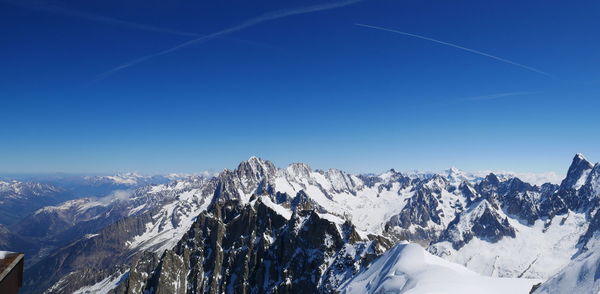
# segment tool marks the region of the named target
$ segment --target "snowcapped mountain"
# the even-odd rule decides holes
[[[155,184],[164,184],[176,180],[188,179],[188,175],[171,174],[167,175],[144,175],[137,173],[119,173],[112,175],[72,175],[43,178],[41,180],[63,188],[68,190],[78,197],[103,197],[109,195],[115,191],[120,190],[129,190]]]
[[[195,177],[182,181],[176,181],[161,185],[146,186],[125,194],[119,193],[98,199],[86,198],[69,201],[59,206],[42,208],[32,215],[19,227],[23,235],[29,233],[29,229],[49,232],[48,239],[61,241],[66,240],[72,243],[41,257],[25,271],[34,278],[26,282],[25,291],[40,292],[56,281],[46,279],[47,275],[82,280],[80,275],[96,278],[89,270],[101,272],[130,258],[132,254],[146,250],[162,251],[173,246],[189,227],[197,212],[204,210],[200,206],[209,204],[201,190],[205,186],[206,178]],[[71,242],[73,237],[79,234],[81,239]],[[69,288],[63,291],[68,293],[76,289]],[[149,241],[143,239],[147,237]]]
[[[158,259],[152,256],[139,259],[131,268],[127,280],[116,289],[115,293],[138,293],[152,289],[159,293],[182,293],[187,289],[196,293],[210,292],[220,293],[244,292],[263,293],[296,292],[315,293],[330,290],[341,280],[360,269],[367,259],[375,256],[381,247],[379,242],[362,240],[349,222],[331,219],[311,210],[296,210],[292,215],[263,196],[251,200],[243,206],[233,199],[218,203],[199,215],[192,227],[172,250],[168,250]]]
[[[36,196],[40,197],[49,192],[57,192],[61,190],[52,186],[39,183],[31,182],[22,182],[13,180],[11,181],[0,181],[0,191],[2,194],[3,198],[20,198],[27,197]]]
[[[486,210],[492,212],[482,221],[465,221],[469,216],[458,215],[455,225],[449,227],[444,236],[429,246],[429,251],[448,260],[461,264],[479,273],[492,276],[509,277],[547,278],[569,262],[572,256],[578,252],[578,248],[585,244],[583,239],[589,231],[588,227],[594,211],[598,209],[598,192],[593,192],[591,187],[596,181],[591,173],[592,165],[579,153],[573,160],[566,177],[559,186],[545,184],[540,187],[527,184],[516,178],[504,181],[489,176],[476,185],[478,196],[488,202]],[[489,234],[477,235],[474,228],[483,224]]]
[[[191,174],[176,174],[176,173],[161,175],[162,174],[152,175],[148,175],[132,172],[104,175],[58,174],[8,174],[1,178],[9,179],[5,181],[10,181],[14,180],[24,182],[32,182],[55,186],[67,191],[71,194],[71,199],[86,197],[103,197],[109,195],[117,190],[130,190],[149,185],[158,184],[164,184],[172,181],[183,180],[196,176]],[[202,174],[210,175],[207,172]]]
[[[11,225],[20,221],[23,217],[44,206],[56,205],[64,201],[86,197],[98,198],[113,195],[120,190],[130,190],[153,184],[159,184],[188,178],[191,176],[174,174],[163,176],[158,175],[152,176],[141,175],[136,173],[123,173],[109,176],[89,176],[53,174],[45,175],[15,175],[10,179],[0,179],[0,224]]]
[[[93,181],[103,181],[112,182],[116,184],[132,185],[138,185],[141,183],[146,183],[154,177],[144,176],[137,173],[120,173],[115,175],[107,176],[86,177],[86,179]]]
[[[57,213],[70,231],[86,232],[85,236],[43,257],[28,269],[28,274],[36,278],[27,282],[25,290],[30,292],[67,293],[88,289],[138,294],[142,289],[178,293],[200,291],[263,293],[267,289],[273,293],[298,292],[302,289],[325,293],[335,290],[369,265],[371,261],[394,244],[406,241],[420,244],[433,254],[466,267],[480,275],[493,277],[546,279],[569,263],[572,257],[585,247],[600,227],[598,209],[600,165],[591,165],[582,155],[577,155],[561,185],[549,184],[533,185],[506,174],[477,176],[454,169],[439,174],[387,172],[379,175],[352,175],[336,169],[314,170],[305,164],[297,163],[278,169],[271,162],[255,157],[243,162],[235,170],[226,170],[213,177],[196,177],[137,188],[130,193],[97,199],[79,200],[40,210],[33,217]]]
[[[571,262],[550,278],[538,287],[534,293],[541,294],[545,294],[562,292],[569,293],[596,293],[600,292],[600,209],[597,207],[586,207],[584,206],[582,210],[586,212],[586,216],[591,216],[585,233],[580,236],[578,244],[578,251],[571,257]],[[579,156],[579,160],[576,166],[569,170],[569,175],[563,182],[564,188],[571,197],[579,200],[571,202],[581,209],[582,205],[597,204],[597,200],[600,195],[599,185],[600,163],[593,166],[587,162],[583,156]]]
[[[0,224],[5,225],[10,225],[17,222],[26,215],[46,205],[52,205],[68,199],[70,195],[67,191],[58,187],[49,184],[45,184],[34,182],[24,182],[13,180],[8,181],[0,181]]]

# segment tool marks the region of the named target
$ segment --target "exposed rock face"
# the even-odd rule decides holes
[[[585,210],[590,204],[590,197],[588,197],[589,191],[578,191],[587,181],[588,176],[593,167],[581,154],[577,154],[573,160],[566,177],[561,183],[558,193],[570,210],[576,211]]]
[[[555,196],[558,186],[548,183],[541,186],[534,186],[524,182],[517,178],[512,178],[502,181],[493,173],[487,176],[475,186],[476,193],[472,197],[484,199],[495,209],[502,209],[503,213],[514,218],[527,225],[533,225],[534,222],[542,217],[551,217],[557,214],[562,214],[566,212],[566,208],[562,199]]]
[[[339,225],[321,217],[314,211],[306,210],[298,211],[288,220],[264,204],[260,197],[253,203],[241,206],[236,200],[216,203],[209,211],[200,214],[190,230],[184,236],[174,249],[165,251],[156,266],[141,268],[138,262],[131,270],[126,285],[115,289],[115,293],[139,293],[146,290],[156,293],[316,293],[332,290],[335,282],[343,279],[344,274],[351,274],[361,268],[362,261],[376,256],[375,242],[365,242],[360,239],[349,223]],[[142,264],[147,265],[155,264],[150,255],[146,260],[142,259]],[[356,250],[343,249],[358,243]]]
[[[323,174],[329,181],[332,185],[332,190],[336,193],[346,193],[355,194],[356,190],[360,190],[362,183],[354,181],[354,179],[349,175],[337,169],[329,169]]]
[[[66,284],[83,286],[96,280],[101,280],[113,274],[116,267],[127,263],[143,250],[162,251],[161,248],[170,248],[176,244],[180,234],[174,240],[168,236],[176,233],[172,230],[187,226],[203,207],[207,207],[214,192],[212,182],[204,178],[197,177],[162,185],[149,186],[137,189],[125,197],[94,199],[79,199],[66,202],[61,205],[43,208],[15,227],[22,236],[27,237],[37,234],[47,245],[59,247],[49,252],[47,247],[35,255],[37,248],[32,248],[25,274],[28,278],[22,291],[26,293],[40,293],[53,284],[58,284],[52,289],[48,289],[48,293],[70,293],[78,288],[64,287]],[[88,279],[89,273],[83,270],[88,269],[97,273],[93,279]],[[181,234],[188,228],[183,228]],[[146,236],[148,240],[139,237]]]
[[[111,291],[113,293],[143,293],[145,286],[153,276],[147,273],[153,273],[153,270],[159,265],[160,257],[153,253],[147,252],[141,253],[132,264],[127,273],[125,280],[119,284],[116,288]]]
[[[431,224],[442,225],[440,215],[443,212],[438,208],[438,204],[437,200],[425,191],[418,189],[414,196],[407,200],[407,204],[399,214],[392,217],[386,224],[386,231],[390,234],[406,240],[413,240],[417,242],[423,241],[427,242],[435,238],[437,233],[435,229]]]
[[[532,225],[540,216],[538,204],[541,194],[539,190],[517,178],[509,179],[506,184],[500,186],[498,199],[505,213],[515,217],[529,225]]]
[[[305,210],[310,210],[322,213],[324,213],[327,211],[315,201],[308,196],[304,191],[301,191],[296,194],[296,196],[289,201],[289,205],[291,210],[295,212]],[[285,205],[286,202],[280,202]]]
[[[406,200],[406,204],[402,209],[399,214],[392,216],[386,224],[386,234],[395,240],[408,240],[426,245],[434,241],[439,242],[444,231],[449,229],[451,224],[456,224],[464,213],[466,214],[484,201],[489,213],[482,216],[484,220],[488,220],[493,223],[492,219],[497,218],[501,219],[493,231],[486,232],[483,228],[472,236],[481,237],[490,242],[495,242],[505,236],[514,236],[514,231],[508,228],[508,224],[500,215],[507,215],[527,225],[533,225],[535,221],[544,216],[566,213],[562,198],[554,196],[559,188],[555,185],[546,184],[541,187],[531,185],[516,178],[502,179],[492,173],[474,184],[463,179],[461,174],[455,170],[450,170],[448,178],[437,175],[427,178],[417,180],[413,189],[413,196]],[[468,242],[472,237],[468,237],[459,242]],[[498,235],[492,238],[495,231]],[[450,179],[456,180],[451,183]]]
[[[584,202],[578,207],[573,208],[582,211],[590,211],[600,206],[600,163],[597,163],[589,172],[584,184],[578,191],[578,195],[579,201]]]
[[[560,270],[543,283],[536,285],[531,289],[531,293],[596,293],[600,290],[599,257],[598,250],[600,246],[600,188],[600,164],[592,165],[579,153],[573,160],[566,177],[555,192],[543,198],[540,204],[540,214],[549,219],[556,215],[567,215],[561,221],[560,226],[568,219],[570,214],[585,215],[587,228],[583,234],[579,235],[576,245],[577,250],[571,257],[569,263],[564,265]]]
[[[450,241],[455,249],[459,249],[475,237],[490,242],[496,242],[505,237],[515,237],[515,230],[508,222],[508,218],[502,218],[493,206],[486,200],[481,200],[480,202],[473,205],[469,210],[455,218],[441,236],[440,240]]]
[[[568,213],[569,210],[565,201],[557,192],[556,194],[556,189],[554,185],[544,184],[541,189],[543,195],[539,202],[539,213],[540,217],[543,217],[551,220],[554,216],[563,214]]]
[[[472,185],[466,181],[462,181],[458,189],[459,189],[460,193],[461,193],[465,196],[466,204],[469,205],[477,201],[477,199],[478,201],[480,196]]]
[[[146,224],[151,219],[151,213],[139,216],[126,218],[108,226],[92,237],[82,239],[60,249],[53,254],[34,265],[25,272],[28,277],[23,286],[23,292],[42,293],[61,278],[67,279],[61,284],[84,285],[99,278],[89,274],[92,270],[97,274],[103,273],[107,270],[126,263],[131,257],[131,252],[126,246],[126,241],[132,237],[143,232]],[[68,293],[68,287],[58,289],[49,289],[47,293]]]
[[[567,176],[560,186],[547,183],[540,186],[533,186],[516,178],[508,178],[490,175],[474,185],[476,193],[469,193],[471,198],[482,199],[488,202],[483,206],[474,202],[467,204],[467,209],[457,215],[438,240],[431,244],[427,250],[437,255],[468,266],[478,272],[506,277],[547,278],[576,256],[586,252],[591,247],[590,243],[600,231],[600,218],[598,212],[600,208],[598,185],[600,183],[595,175],[598,164],[594,167],[580,155],[575,155]],[[535,251],[523,244],[536,243]],[[463,186],[463,193],[467,195],[468,189]],[[515,258],[521,254],[523,258]]]
[[[589,225],[584,235],[581,236],[578,243],[582,245],[580,250],[579,253],[589,250],[588,242],[595,236],[593,235],[600,233],[600,210],[599,208],[591,218]]]
[[[495,174],[491,173],[487,176],[480,182],[476,185],[476,189],[483,199],[493,202],[495,202],[498,195],[498,191],[500,183],[501,183],[498,177]]]
[[[216,180],[216,187],[213,199],[216,201],[227,200],[239,200],[237,199],[247,200],[246,197],[254,193],[261,194],[272,191],[273,181],[277,170],[273,163],[256,157],[251,157],[250,159],[239,164],[237,169],[233,171],[226,170],[219,175]]]
[[[562,182],[560,186],[561,190],[566,190],[571,189],[576,190],[580,187],[577,187],[579,182],[582,180],[585,181],[585,176],[594,166],[588,161],[581,154],[577,154],[573,159],[571,164],[568,170],[566,178]]]
[[[440,256],[480,244],[505,243],[525,232],[541,230],[556,217],[567,219],[571,214],[585,221],[581,215],[585,212],[591,221],[597,209],[599,167],[592,167],[576,157],[570,175],[577,181],[565,180],[561,186],[550,184],[534,186],[513,177],[493,173],[483,177],[473,177],[455,169],[443,174],[403,174],[392,170],[380,175],[351,175],[335,169],[314,171],[306,164],[294,164],[279,170],[271,162],[254,157],[242,163],[234,170],[226,170],[214,178],[182,181],[140,188],[128,199],[100,205],[87,203],[59,212],[51,209],[39,216],[31,226],[23,226],[23,232],[36,228],[36,224],[48,223],[49,238],[79,230],[94,230],[90,235],[46,256],[29,270],[38,279],[28,283],[26,291],[36,293],[52,285],[48,293],[69,293],[76,288],[64,285],[88,286],[114,279],[124,279],[114,290],[118,293],[216,293],[229,292],[252,293],[328,293],[385,249],[402,240],[435,246]],[[600,227],[592,221],[580,245]],[[520,274],[535,260],[518,266]],[[573,232],[577,239],[583,233]],[[75,222],[68,230],[60,230]],[[557,219],[555,225],[566,221]]]

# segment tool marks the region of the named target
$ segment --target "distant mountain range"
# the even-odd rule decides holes
[[[6,174],[0,176],[0,181],[32,183],[37,183],[55,186],[64,190],[71,194],[71,198],[90,197],[102,197],[107,195],[116,190],[125,190],[155,184],[162,184],[175,180],[188,178],[193,175],[183,174],[149,175],[145,175],[137,173],[121,173],[110,175],[65,174],[59,173],[54,174]]]
[[[526,294],[534,287],[538,293],[598,293],[600,274],[594,274],[600,263],[597,253],[600,225],[600,164],[592,164],[578,153],[573,159],[566,176],[560,183],[529,183],[510,173],[470,173],[452,169],[439,173],[404,173],[393,170],[377,175],[352,175],[336,169],[314,170],[302,162],[279,168],[269,161],[254,157],[214,176],[168,177],[161,176],[145,177],[133,174],[85,178],[51,183],[4,182],[0,186],[0,200],[13,205],[27,205],[29,212],[16,215],[4,214],[8,221],[0,229],[0,249],[26,251],[28,260],[24,293],[383,293],[387,291],[419,293],[433,290],[422,286],[430,281],[445,284],[447,293],[467,293],[494,284],[487,293],[501,293],[499,289]],[[47,202],[12,199],[53,199]]]

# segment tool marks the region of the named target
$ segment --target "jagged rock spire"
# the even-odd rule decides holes
[[[582,154],[578,153],[574,157],[570,166],[568,170],[566,178],[562,181],[561,185],[561,189],[566,190],[575,188],[578,182],[579,182],[583,175],[593,168],[593,166]]]

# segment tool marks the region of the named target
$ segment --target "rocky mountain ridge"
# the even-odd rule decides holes
[[[46,257],[30,269],[44,277],[40,269],[57,264],[53,277],[36,290],[47,289],[47,293],[66,293],[81,289],[111,289],[123,293],[162,288],[183,293],[212,292],[253,292],[269,289],[275,293],[298,292],[298,288],[286,285],[286,279],[319,292],[333,291],[338,285],[358,272],[372,259],[395,243],[406,241],[422,244],[431,253],[460,264],[482,275],[519,278],[547,278],[569,262],[570,258],[593,237],[598,228],[593,220],[597,219],[599,164],[593,165],[580,155],[576,155],[562,184],[531,185],[516,178],[492,174],[482,177],[467,177],[457,169],[440,174],[404,174],[391,170],[380,175],[352,175],[339,170],[315,171],[305,164],[292,164],[285,168],[277,168],[270,162],[253,156],[233,170],[226,170],[215,177],[181,181],[139,188],[131,195],[106,206],[113,211],[128,212],[117,221],[135,225],[98,231]],[[309,270],[301,267],[276,240],[286,240],[319,256]],[[288,261],[296,267],[292,273],[259,269],[256,259]],[[291,234],[291,229],[305,226],[316,232],[323,228],[332,227],[314,236]],[[244,218],[252,226],[235,225],[235,218]],[[111,247],[117,258],[97,253]],[[527,252],[526,244],[538,244],[537,252]],[[339,260],[335,255],[345,250],[352,253]],[[173,273],[175,267],[187,269],[177,274]],[[218,259],[214,256],[216,248],[222,250]],[[215,238],[215,230],[226,234]],[[490,254],[479,255],[483,247]],[[94,261],[91,275],[89,259]],[[349,227],[352,238],[345,237]],[[235,238],[247,240],[236,244]],[[77,251],[72,248],[91,248]],[[167,285],[180,285],[176,289]],[[260,279],[263,288],[256,284]],[[521,249],[522,255],[514,256]]]

